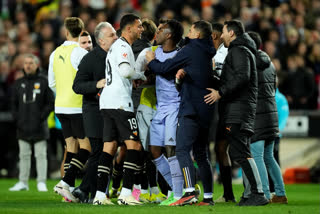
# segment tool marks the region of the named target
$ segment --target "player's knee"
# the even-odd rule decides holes
[[[175,156],[176,154],[175,148],[177,147],[173,146],[165,146],[168,158],[171,157]]]
[[[161,151],[161,147],[155,146],[150,146],[150,150],[152,158],[152,159],[156,159],[160,157],[162,153]]]

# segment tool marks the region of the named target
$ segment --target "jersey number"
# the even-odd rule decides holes
[[[112,71],[111,66],[109,60],[107,61],[106,70],[106,78],[107,86],[111,85],[112,83]]]
[[[128,119],[130,126],[131,130],[133,130],[137,129],[137,122],[135,118],[130,118],[132,119]]]

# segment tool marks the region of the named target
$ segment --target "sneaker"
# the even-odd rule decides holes
[[[126,196],[121,196],[121,194],[118,198],[117,203],[120,205],[142,205],[142,203],[135,199],[132,195]]]
[[[271,203],[287,204],[288,204],[288,201],[286,196],[280,196],[274,195],[271,199]]]
[[[195,190],[196,198],[198,199],[201,194],[201,188],[199,184],[195,184]]]
[[[112,187],[109,191],[109,198],[118,198],[120,194],[121,188],[120,186],[118,189],[116,189]]]
[[[109,198],[99,199],[95,197],[92,204],[95,205],[114,205]]]
[[[28,185],[21,181],[20,181],[13,186],[14,187],[9,188],[9,191],[20,191],[24,190],[28,191],[29,189]]]
[[[196,198],[195,191],[191,192],[186,192],[182,197],[182,198],[171,204],[168,206],[177,206],[190,205],[194,204],[198,202],[198,199]]]
[[[177,201],[178,200],[174,198],[174,194],[172,191],[170,195],[166,200],[163,201],[158,205],[163,206],[168,206],[173,203]]]
[[[228,199],[223,196],[221,196],[213,202],[218,203],[228,203],[226,202],[236,203],[236,202],[235,198],[231,199]]]
[[[72,195],[76,198],[78,198],[81,203],[87,203],[88,201],[88,193],[85,192],[80,189],[80,187],[76,187],[72,192]]]
[[[69,199],[69,201],[78,203],[79,201],[79,199],[73,196],[69,189],[69,186],[63,185],[60,180],[60,182],[56,185],[55,184],[54,191],[54,192],[60,195],[66,199],[68,201]]]
[[[37,185],[37,188],[39,192],[47,192],[48,190],[46,185],[47,184],[43,182],[39,182]]]
[[[213,198],[205,198],[207,199],[202,199],[204,200],[196,205],[197,206],[214,206],[215,204],[213,200],[211,199]]]
[[[269,200],[263,195],[265,194],[251,194],[249,198],[243,203],[242,202],[241,205],[239,201],[239,206],[261,206],[265,205],[269,203]]]
[[[137,201],[139,201],[140,193],[141,195],[141,190],[137,189],[138,188],[133,188],[132,195]]]
[[[150,198],[150,202],[155,203],[160,203],[164,201],[165,199],[166,201],[166,197],[163,193],[159,192],[158,194],[151,194]]]
[[[142,193],[144,194],[141,193],[139,197],[139,201],[141,202],[148,203],[150,202],[150,194],[148,193]]]

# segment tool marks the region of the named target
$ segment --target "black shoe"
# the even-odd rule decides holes
[[[79,199],[80,203],[87,203],[88,201],[88,193],[85,192],[80,189],[80,187],[77,187],[73,190],[72,195]]]
[[[243,206],[243,204],[249,199],[242,196],[241,197],[239,203],[238,202],[237,206]]]
[[[269,203],[269,200],[263,195],[265,194],[251,194],[249,198],[242,204],[240,205],[240,202],[239,205],[240,206],[261,206],[265,205]]]
[[[206,198],[204,199],[203,200],[203,201],[195,205],[198,206],[214,206],[215,204],[212,198]]]

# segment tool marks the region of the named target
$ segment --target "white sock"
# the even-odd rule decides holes
[[[148,189],[141,189],[141,194],[145,194],[149,192]]]
[[[128,196],[132,194],[132,193],[131,189],[128,189],[123,187],[121,190],[120,196]]]
[[[70,185],[65,182],[62,180],[60,181],[63,186],[71,187],[70,186]]]
[[[173,191],[168,190],[167,198],[169,198],[172,192]]]
[[[100,191],[96,191],[96,193],[95,197],[99,199],[105,199],[106,198],[106,194],[105,193]]]
[[[151,187],[150,190],[151,195],[152,194],[157,194],[155,195],[159,194],[159,190],[158,187]]]
[[[140,190],[141,190],[141,185],[140,184],[138,185],[134,184],[133,187],[134,188]]]
[[[210,193],[204,193],[204,194],[203,198],[208,199],[208,198],[212,198],[213,197],[212,192]]]
[[[195,188],[193,187],[189,187],[185,189],[186,194],[187,192],[191,192],[195,191]]]

